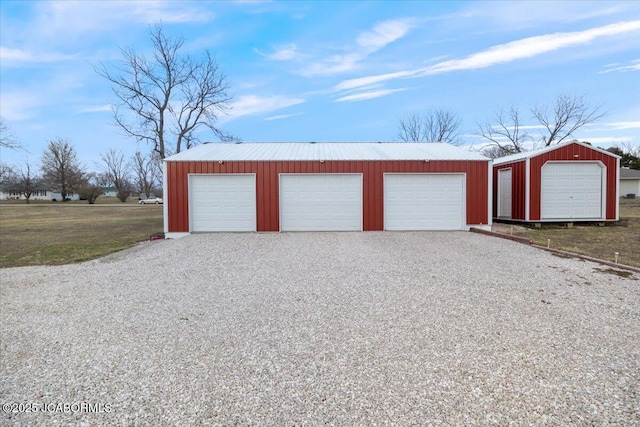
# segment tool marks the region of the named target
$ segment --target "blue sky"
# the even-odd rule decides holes
[[[48,140],[60,137],[71,141],[86,167],[93,170],[100,154],[112,148],[128,154],[151,149],[123,136],[111,119],[110,104],[116,101],[109,85],[92,67],[102,61],[108,66],[120,58],[120,47],[131,47],[141,53],[149,52],[148,26],[161,20],[168,35],[184,35],[186,52],[197,55],[204,47],[215,53],[219,66],[231,82],[232,110],[218,121],[221,128],[245,141],[396,141],[399,119],[409,113],[444,107],[459,115],[463,123],[462,141],[470,147],[479,145],[476,123],[488,119],[498,108],[519,105],[533,134],[538,130],[526,110],[534,103],[550,103],[560,94],[584,95],[593,105],[601,104],[608,114],[597,123],[579,130],[574,137],[605,147],[622,144],[640,146],[640,2],[339,2],[298,2],[24,1],[3,0],[0,4],[0,115],[28,151],[1,150],[0,160],[13,164],[24,163],[26,158],[37,165]],[[202,141],[215,140],[212,134],[200,133]]]

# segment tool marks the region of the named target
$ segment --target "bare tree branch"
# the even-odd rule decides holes
[[[483,154],[489,157],[494,158],[525,151],[525,144],[532,140],[531,136],[527,131],[523,129],[519,110],[515,105],[508,108],[503,108],[495,112],[493,118],[483,123],[477,123],[478,134],[489,142],[489,147],[483,151]]]
[[[0,117],[0,147],[16,150],[22,148],[22,144],[18,140],[11,132],[9,128],[5,122],[3,118]]]
[[[572,95],[560,95],[556,99],[552,107],[545,105],[535,105],[531,109],[534,118],[545,128],[546,132],[541,135],[541,141],[544,146],[560,143],[573,134],[577,130],[584,126],[594,122],[605,116],[601,106],[590,107],[584,96]]]
[[[430,109],[423,114],[415,113],[411,113],[399,120],[399,132],[397,136],[398,139],[405,142],[441,142],[459,145],[458,137],[461,124],[460,118],[452,112],[444,109]]]
[[[196,131],[203,126],[209,128],[218,136],[223,135],[216,125],[219,115],[228,109],[231,98],[227,93],[229,87],[226,77],[219,69],[216,61],[209,51],[205,51],[202,57],[196,58],[180,53],[184,43],[183,37],[173,39],[164,34],[161,24],[148,29],[153,49],[153,53],[150,58],[140,55],[130,48],[121,50],[122,60],[112,71],[103,62],[95,71],[110,82],[114,93],[119,102],[113,109],[114,122],[129,136],[153,145],[153,150],[163,159],[170,153],[178,153],[184,148],[189,148],[198,142]]]

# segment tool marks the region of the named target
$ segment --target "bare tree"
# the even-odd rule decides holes
[[[591,107],[584,96],[572,95],[559,95],[552,106],[544,105],[536,105],[531,108],[532,115],[547,132],[541,134],[541,141],[542,145],[547,146],[560,143],[582,127],[598,120],[605,115],[601,106]]]
[[[494,113],[492,118],[483,123],[478,123],[478,134],[489,142],[489,146],[483,150],[483,154],[489,157],[494,158],[521,152],[526,150],[526,144],[532,140],[531,136],[523,127],[520,111],[517,107],[513,105],[507,108],[502,108]]]
[[[133,174],[133,181],[136,189],[141,196],[144,195],[148,197],[151,192],[156,180],[155,173],[155,168],[153,156],[145,156],[138,152],[137,151],[131,160],[131,167]]]
[[[14,182],[16,175],[14,169],[8,164],[0,161],[0,186],[4,189],[8,189],[7,185]]]
[[[0,147],[11,149],[18,149],[22,148],[22,146],[15,136],[11,132],[9,128],[6,124],[3,118],[0,117]]]
[[[152,144],[154,150],[162,159],[171,154],[180,152],[183,147],[188,149],[198,141],[196,133],[200,127],[205,126],[222,138],[227,136],[215,126],[218,116],[229,108],[231,96],[227,94],[228,84],[226,77],[219,69],[216,60],[210,52],[206,50],[197,58],[181,53],[184,42],[182,37],[173,39],[164,34],[162,25],[157,25],[148,29],[153,48],[153,55],[149,57],[139,54],[131,48],[121,49],[123,58],[114,70],[110,70],[102,63],[95,68],[97,73],[109,81],[119,102],[113,109],[113,115],[116,123],[127,135]],[[131,114],[135,117],[130,121]]]
[[[411,113],[399,120],[399,132],[397,138],[402,141],[407,142],[441,142],[459,145],[458,137],[461,124],[460,118],[452,112],[445,109],[430,109],[423,114],[417,113]]]
[[[94,204],[97,198],[103,193],[102,189],[102,185],[101,176],[93,172],[92,172],[84,175],[82,181],[78,185],[77,189],[78,193],[82,199],[86,199],[89,204]]]
[[[24,165],[15,175],[15,180],[12,186],[14,191],[18,192],[26,199],[26,203],[30,203],[31,196],[37,191],[42,190],[43,184],[42,178],[36,174],[32,174],[32,169],[30,164],[27,160]]]
[[[101,169],[104,173],[106,180],[114,186],[116,190],[116,196],[121,202],[125,202],[131,191],[131,186],[129,177],[130,173],[129,164],[126,162],[123,154],[111,149],[105,154],[101,154],[102,164],[100,165]]]
[[[59,138],[56,140],[49,141],[49,144],[42,157],[42,172],[44,181],[60,192],[63,201],[67,201],[67,195],[81,186],[83,182],[84,174],[77,158],[75,148],[66,140]]]

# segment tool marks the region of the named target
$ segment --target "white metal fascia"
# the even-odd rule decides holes
[[[620,158],[616,158],[616,187],[615,208],[615,220],[619,222],[619,216],[620,190],[620,180],[619,176],[620,172]]]
[[[169,202],[168,193],[168,185],[167,166],[167,162],[163,161],[163,196],[164,200],[163,207],[163,226],[165,235],[169,232],[168,227],[169,223],[168,218],[168,206]]]
[[[530,158],[526,158],[525,163],[525,221],[530,221]]]
[[[488,167],[488,223],[489,227],[492,225],[493,211],[492,207],[493,199],[493,162],[489,160]]]

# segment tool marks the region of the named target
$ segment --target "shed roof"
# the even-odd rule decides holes
[[[256,142],[248,143],[206,143],[166,158],[165,161],[265,161],[366,160],[451,160],[474,161],[489,161],[489,159],[477,153],[445,143],[355,143],[351,142],[315,143],[260,143]]]
[[[613,157],[619,157],[612,153],[602,149],[593,146],[587,143],[576,140],[566,142],[556,145],[554,145],[535,150],[524,152],[518,153],[495,159],[494,160],[493,165],[498,165],[506,163],[514,162],[538,156],[547,152],[552,151],[571,144],[577,144],[600,152]]]
[[[640,180],[640,170],[631,169],[627,168],[621,168],[620,171],[620,179]]]

